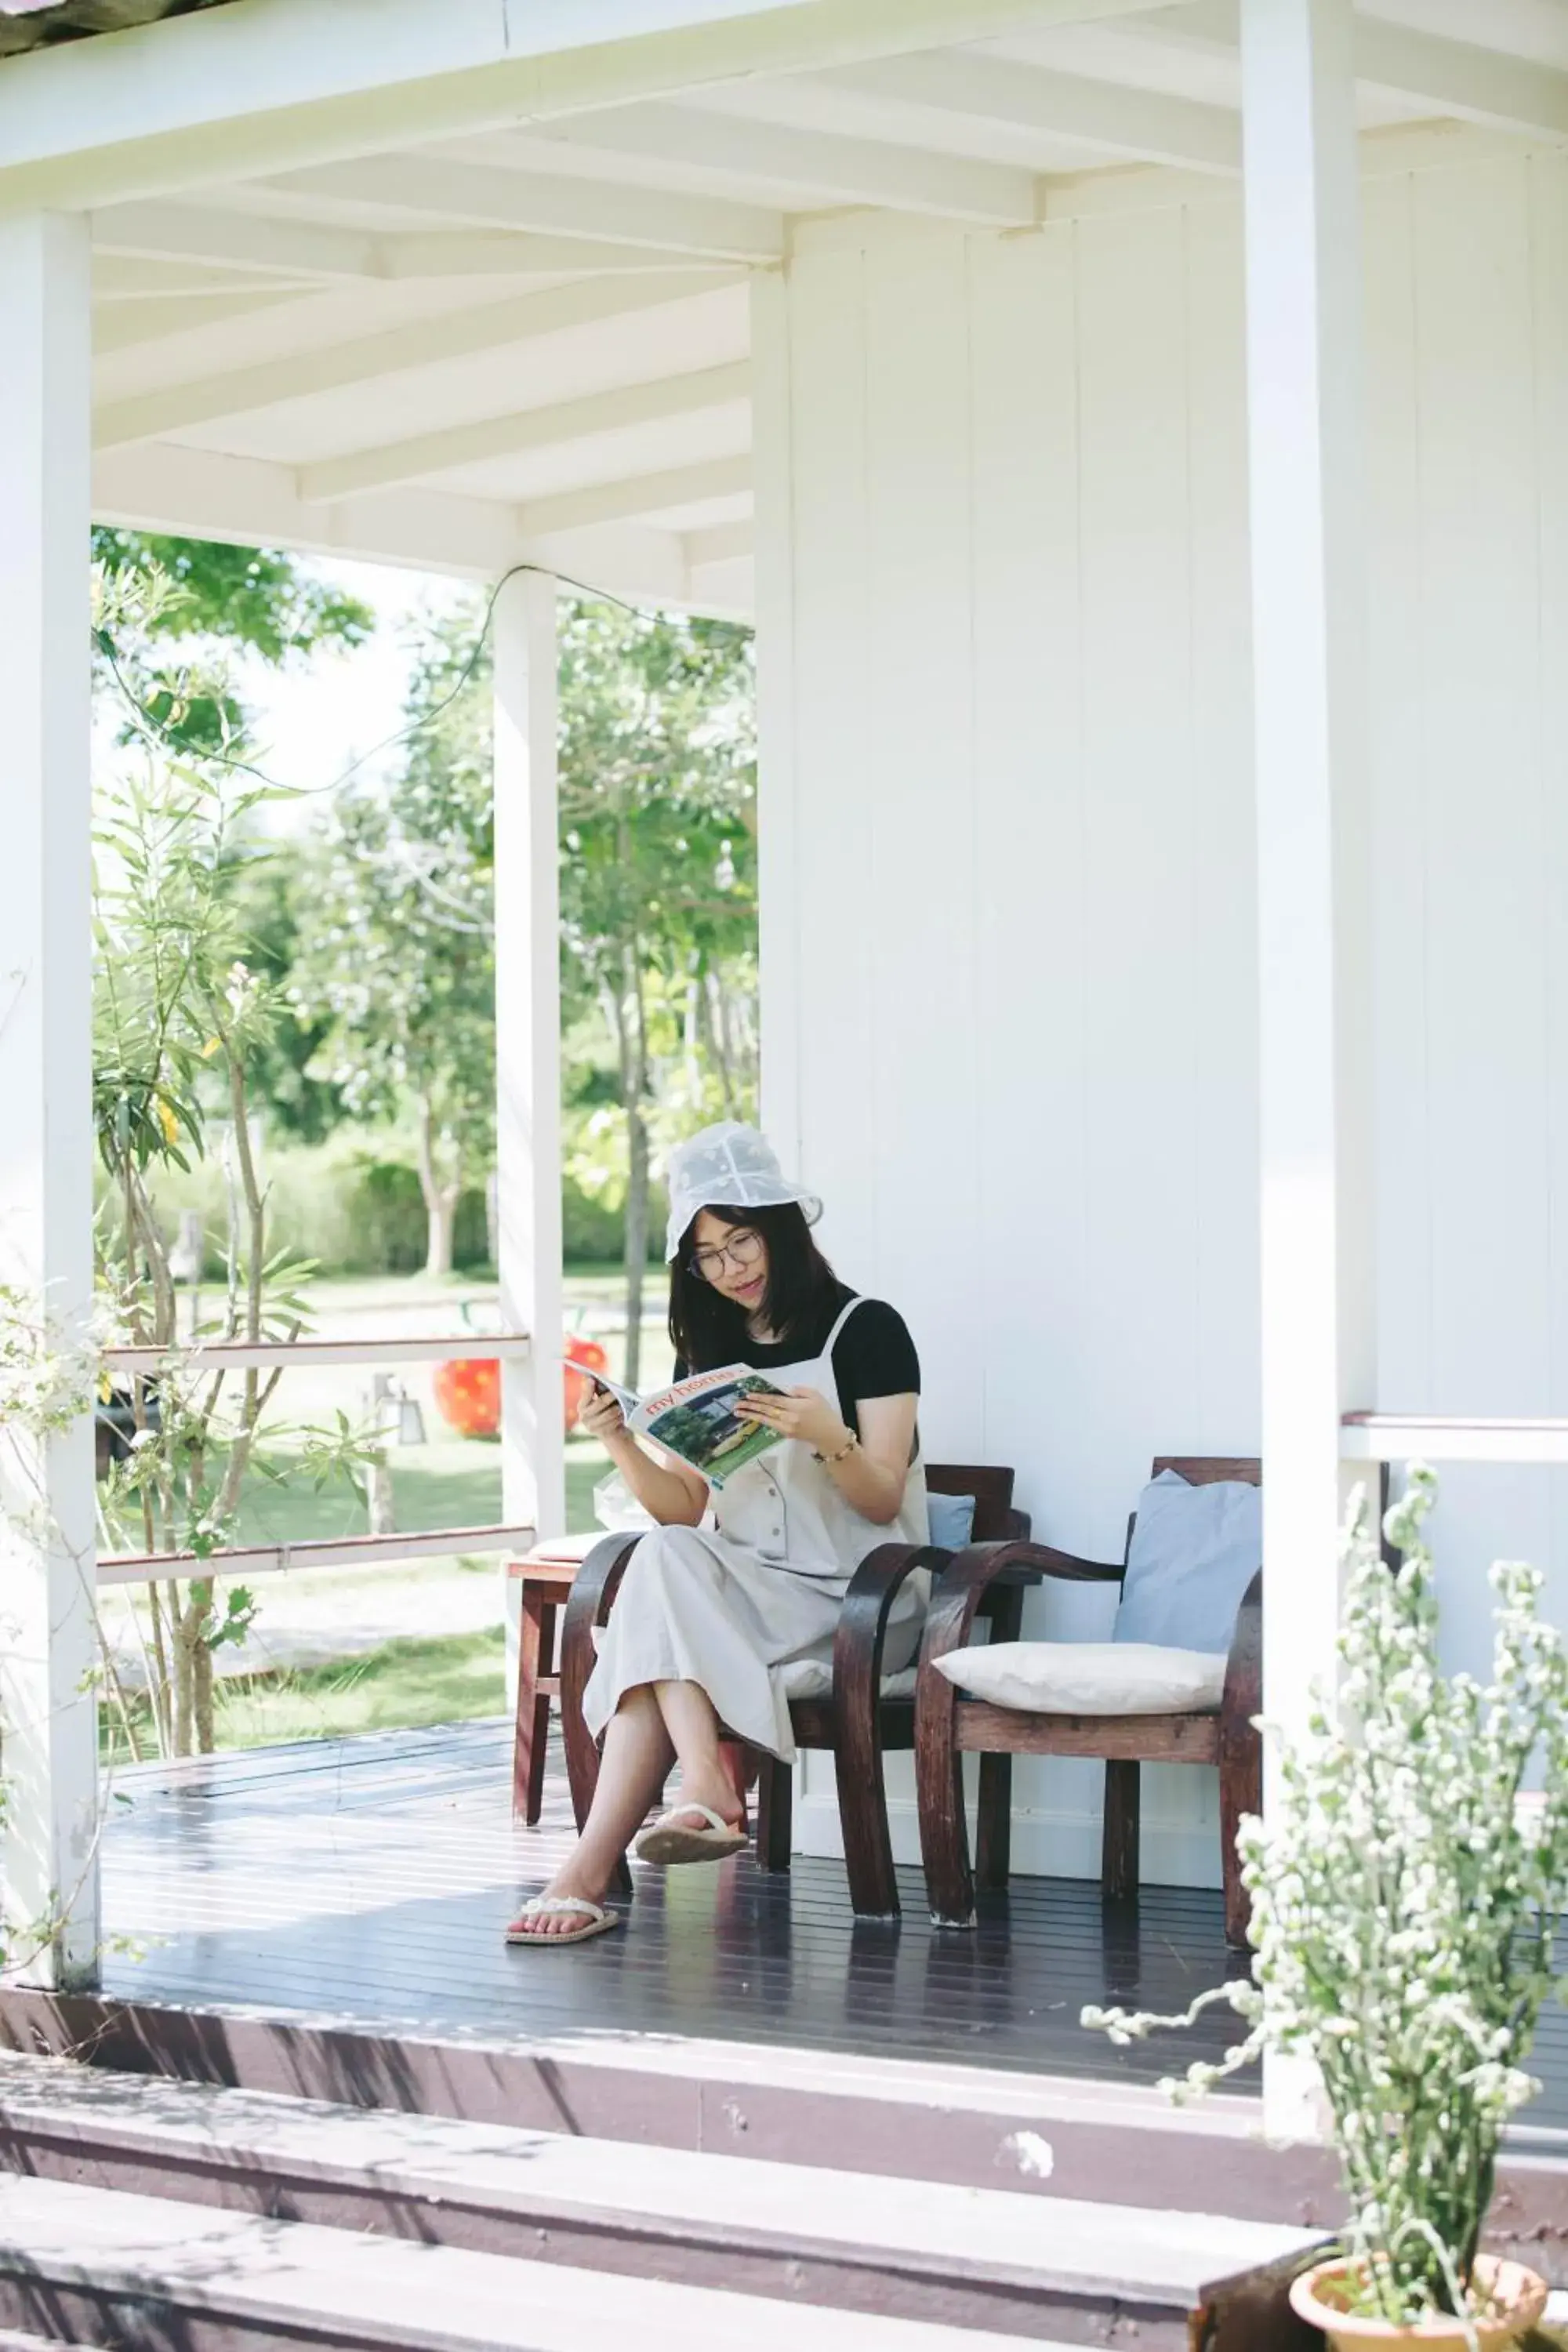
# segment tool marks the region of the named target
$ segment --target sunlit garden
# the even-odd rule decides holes
[[[98,1396],[100,1552],[172,1564],[102,1592],[102,1743],[122,1759],[462,1718],[503,1704],[501,1556],[454,1552],[255,1575],[224,1561],[236,1549],[504,1525],[497,1370],[484,1341],[501,1328],[496,1268],[493,866],[488,608],[445,587],[402,623],[395,664],[403,689],[381,739],[322,778],[267,745],[268,681],[319,697],[324,722],[387,624],[328,568],[260,552],[106,532],[98,535],[95,1087],[100,1341],[142,1353],[133,1372],[106,1375]],[[583,598],[563,606],[561,871],[567,1328],[632,1383],[669,1367],[653,1237],[661,1229],[656,1169],[665,1137],[697,1118],[751,1109],[756,1072],[752,715],[748,632]],[[472,1331],[465,1360],[212,1370],[192,1345],[446,1339]],[[567,1445],[567,1526],[593,1528],[604,1456],[578,1434]]]

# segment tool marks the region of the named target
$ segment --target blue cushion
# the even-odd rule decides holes
[[[971,1540],[975,1509],[975,1497],[971,1495],[942,1495],[932,1493],[928,1495],[930,1540],[932,1545],[954,1551],[963,1549]]]
[[[1261,1489],[1242,1481],[1192,1486],[1173,1472],[1165,1472],[1145,1487],[1141,1497],[1113,1640],[1212,1653],[1228,1652],[1241,1600],[1261,1563]]]

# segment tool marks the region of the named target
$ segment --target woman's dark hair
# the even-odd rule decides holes
[[[760,1317],[778,1340],[813,1346],[836,1301],[837,1276],[815,1242],[801,1206],[793,1202],[750,1209],[713,1204],[709,1213],[727,1225],[752,1230],[765,1240],[770,1276]],[[696,1273],[693,1264],[697,1219],[685,1232],[671,1268],[669,1336],[678,1360],[694,1372],[718,1368],[742,1357],[747,1339],[747,1314]]]

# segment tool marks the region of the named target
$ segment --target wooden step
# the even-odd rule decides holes
[[[0,2059],[3,2160],[44,2179],[242,2209],[317,2225],[406,2234],[462,2248],[963,2327],[1099,2341],[1108,2322],[1137,2322],[1143,2343],[1184,2342],[1186,2317],[1208,2283],[1283,2260],[1319,2242],[1321,2232],[1258,2222],[985,2189],[429,2117],[96,2072],[56,2060]]]
[[[1258,2100],[1227,2094],[1177,2110],[1152,2084],[1013,2072],[946,2060],[923,2061],[649,2032],[598,2031],[536,2039],[421,2038],[417,2032],[379,2033],[315,2021],[0,1989],[0,2049],[79,2058],[89,2067],[187,2080],[679,2148],[715,2151],[986,2189],[1008,2184],[1030,2195],[1225,2213],[1264,2221],[1331,2224],[1342,2210],[1337,2165],[1326,2148],[1266,2147]],[[1561,2163],[1544,2201],[1522,2184],[1521,2210],[1530,2228],[1557,2229]]]
[[[32,2333],[0,2326],[0,2352],[52,2352],[52,2348],[60,2339],[47,2337]]]
[[[253,2352],[287,2343],[348,2352],[800,2352],[803,2319],[796,2305],[398,2239],[387,2239],[49,2180],[0,2177],[0,2323],[33,2327],[52,2344],[107,2341],[131,2346],[178,2344],[182,2352]],[[952,2330],[894,2317],[833,2311],[812,2315],[812,2352],[953,2352]],[[965,2352],[1017,2352],[1017,2337],[977,2330],[964,2338]]]

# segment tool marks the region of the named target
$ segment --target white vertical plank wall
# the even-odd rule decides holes
[[[758,452],[778,490],[759,510],[759,582],[789,574],[791,635],[768,689],[790,709],[789,792],[763,757],[763,887],[788,896],[769,916],[798,943],[792,993],[763,974],[767,1050],[785,1034],[804,1166],[829,1202],[824,1235],[847,1278],[900,1305],[923,1350],[929,1454],[1013,1462],[1039,1530],[1072,1549],[1111,1557],[1153,1452],[1259,1449],[1258,992],[1241,209],[1231,193],[1139,204],[1090,209],[1024,237],[867,216],[801,227],[771,343],[778,388],[757,411],[788,444]],[[1435,1412],[1568,1411],[1568,159],[1475,152],[1456,137],[1451,165],[1414,170],[1365,149],[1374,935],[1378,1402]],[[1550,1472],[1449,1471],[1440,1535],[1451,1654],[1473,1663],[1486,1642],[1485,1565],[1496,1552],[1563,1553],[1568,1524]],[[1017,1866],[1091,1874],[1098,1864],[1098,1771],[1053,1762],[1018,1769]],[[1143,1866],[1152,1878],[1215,1883],[1218,1823],[1205,1774],[1148,1773]],[[1035,1630],[1074,1636],[1105,1630],[1106,1596],[1061,1590],[1030,1602]],[[830,1780],[810,1767],[799,1822],[808,1848],[835,1845]],[[893,1784],[896,1843],[913,1859],[913,1811],[902,1776]]]
[[[560,1181],[560,1053],[556,583],[551,577],[526,572],[503,583],[493,616],[498,1138],[500,1307],[504,1328],[527,1330],[532,1342],[527,1360],[503,1365],[503,1511],[508,1521],[531,1522],[546,1537],[565,1528],[563,1402],[562,1220]],[[514,1664],[509,1608],[509,1673]]]
[[[43,214],[0,221],[0,709],[5,713],[6,753],[0,791],[6,848],[0,880],[0,1284],[18,1294],[21,1312],[67,1351],[85,1343],[90,1309],[93,1140],[90,1079],[89,244],[84,218]],[[0,1453],[0,1761],[8,1785],[0,1872],[8,1962],[29,1982],[70,1988],[95,1982],[100,1945],[97,1854],[93,1454],[89,1412],[40,1441],[11,1427]]]

